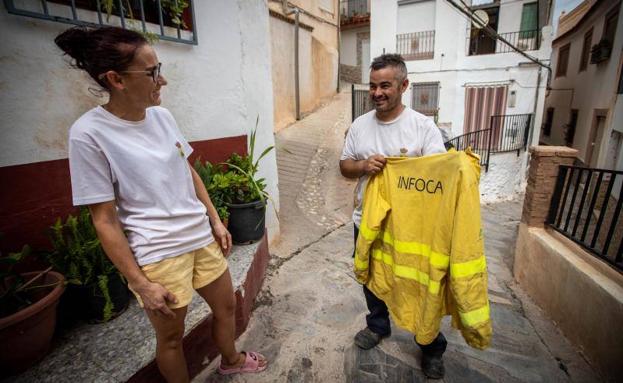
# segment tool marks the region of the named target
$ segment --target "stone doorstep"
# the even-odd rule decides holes
[[[155,334],[147,317],[133,296],[128,309],[119,317],[107,323],[91,325],[87,324],[80,325],[57,337],[54,341],[52,352],[38,364],[22,374],[12,378],[11,382],[60,382],[64,381],[81,382],[164,382],[158,370],[154,359],[156,345]],[[255,298],[261,287],[269,258],[267,239],[266,234],[262,240],[254,244],[243,246],[234,246],[228,262],[236,297],[236,338],[244,332],[248,323]],[[211,335],[212,314],[206,303],[195,293],[189,308],[185,322],[184,350],[191,378],[195,376],[209,364],[218,354]]]

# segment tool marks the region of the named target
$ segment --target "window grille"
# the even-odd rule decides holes
[[[196,45],[198,42],[195,30],[195,20],[193,0],[32,0],[4,0],[5,6],[10,14],[88,27],[116,26],[141,32],[150,40],[158,39]]]
[[[414,83],[412,90],[412,108],[421,113],[430,116],[435,116],[438,114],[439,106],[439,82],[432,82],[430,83]]]

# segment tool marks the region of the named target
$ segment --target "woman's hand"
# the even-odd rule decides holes
[[[232,245],[232,239],[231,235],[220,220],[212,225],[213,234],[216,240],[220,246],[223,253],[226,258],[231,251]]]
[[[131,286],[133,290],[139,294],[143,303],[145,309],[153,312],[157,314],[160,313],[165,315],[171,318],[175,318],[175,313],[168,307],[167,302],[173,303],[177,303],[177,299],[174,294],[169,291],[161,285],[157,283],[147,281],[137,286]]]

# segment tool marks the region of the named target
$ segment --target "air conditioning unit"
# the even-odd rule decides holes
[[[606,39],[602,39],[596,44],[591,48],[591,58],[590,62],[593,64],[597,64],[601,62],[605,61],[610,57],[612,48],[612,44]]]

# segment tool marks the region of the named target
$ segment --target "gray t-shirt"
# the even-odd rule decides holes
[[[375,154],[380,154],[386,157],[396,157],[400,156],[417,157],[446,152],[441,133],[431,118],[419,113],[406,106],[403,111],[395,120],[387,122],[381,121],[376,118],[376,111],[371,111],[361,116],[354,121],[349,129],[340,159],[364,160]],[[355,191],[355,207],[352,218],[358,228],[361,221],[363,193],[369,176],[365,175],[359,178]]]
[[[160,107],[147,108],[145,120],[137,122],[122,120],[101,107],[96,107],[83,115],[71,127],[69,135],[69,161],[74,205],[85,205],[115,200],[119,218],[138,264],[142,266],[179,255],[206,246],[214,241],[205,206],[197,199],[187,158],[193,150],[180,132],[173,117],[167,109]]]

